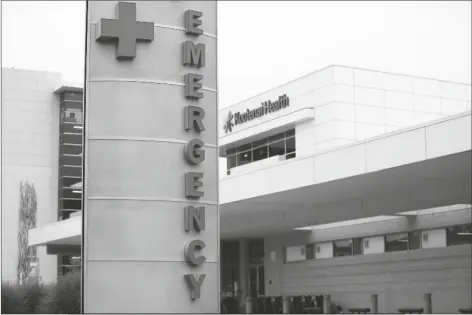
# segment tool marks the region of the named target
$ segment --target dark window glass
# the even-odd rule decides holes
[[[237,152],[239,153],[240,152],[246,151],[251,149],[251,144],[244,144],[246,145],[241,145],[241,146],[237,148]]]
[[[268,141],[269,143],[277,141],[285,138],[285,134],[283,132],[281,133],[280,133],[270,137],[268,137]]]
[[[257,161],[262,160],[268,158],[268,149],[267,144],[266,146],[258,147],[260,148],[253,149],[253,161]]]
[[[236,152],[236,148],[231,149],[227,150],[226,154],[229,155],[235,154]]]
[[[284,140],[269,144],[269,157],[275,156],[278,155],[284,155],[285,153],[285,142]]]
[[[472,224],[466,224],[468,225],[464,225],[452,227],[447,228],[447,245],[449,246],[467,244],[472,244]]]
[[[333,244],[333,253],[334,257],[349,256],[353,255],[352,254],[352,240],[342,240],[338,241],[334,241]]]
[[[259,283],[258,288],[259,290],[258,295],[261,296],[265,296],[265,284],[264,269],[264,265],[259,265],[258,268],[258,277]]]
[[[360,238],[357,238],[353,239],[353,255],[362,255],[362,239]]]
[[[286,159],[296,158],[294,157],[296,157],[296,153],[295,152],[291,152],[293,153],[290,153],[286,155]]]
[[[233,156],[228,156],[227,159],[227,168],[228,170],[232,168],[237,166],[237,159],[236,155],[231,155]]]
[[[252,162],[252,151],[246,151],[237,154],[237,164],[238,166],[250,163]]]
[[[291,137],[295,135],[295,129],[291,129],[291,130],[286,131],[286,137]]]
[[[69,117],[73,119],[75,118],[75,113],[73,112],[71,112]]]
[[[255,140],[252,144],[252,148],[256,148],[267,144],[267,138],[264,139],[256,141]]]
[[[401,233],[397,234],[387,235],[385,238],[385,251],[387,252],[400,251],[408,250],[408,233]]]
[[[411,250],[415,250],[420,248],[420,237],[421,233],[418,231],[414,231],[416,232],[412,232],[408,233],[409,240],[408,245],[409,243],[409,249]]]
[[[290,139],[286,139],[286,153],[290,153],[295,151],[295,138],[288,138]]]
[[[309,244],[307,245],[306,246],[306,258],[309,259],[314,259],[315,257],[314,244]]]

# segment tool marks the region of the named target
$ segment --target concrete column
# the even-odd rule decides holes
[[[323,313],[328,314],[332,313],[331,312],[331,299],[330,295],[326,294],[324,295],[323,296]]]
[[[370,296],[371,306],[371,312],[372,314],[376,314],[379,313],[378,310],[378,296],[377,294],[373,294]]]
[[[219,313],[219,249],[217,116],[216,21],[217,1],[89,1],[87,3],[87,42],[84,115],[83,236],[83,313],[101,313]],[[193,43],[205,44],[205,56],[201,48],[193,47]],[[188,51],[199,56],[188,60]]]
[[[244,309],[244,304],[248,295],[248,281],[249,277],[248,272],[248,261],[249,263],[248,254],[248,239],[239,239],[239,277],[238,290],[240,306],[240,309]]]
[[[284,296],[283,299],[282,304],[282,308],[283,314],[288,314],[290,313],[291,305],[290,297],[288,296]]]
[[[432,314],[432,295],[431,293],[427,293],[425,294],[424,295],[424,313],[427,314]]]
[[[250,297],[246,297],[245,310],[245,314],[252,314],[253,305],[252,304],[252,298]]]

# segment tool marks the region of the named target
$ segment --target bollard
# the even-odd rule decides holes
[[[431,293],[427,293],[425,294],[424,295],[424,313],[427,314],[432,314],[432,295]]]
[[[282,306],[282,313],[285,314],[289,314],[290,312],[290,297],[285,296],[283,297]]]
[[[370,296],[371,306],[371,313],[373,314],[377,314],[379,313],[378,308],[378,296],[377,294],[373,294]]]
[[[245,303],[245,314],[252,314],[252,299],[251,297],[247,297]]]
[[[331,300],[330,295],[326,294],[327,295],[323,295],[323,313],[326,314],[330,314],[331,312]]]

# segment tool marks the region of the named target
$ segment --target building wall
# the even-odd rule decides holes
[[[471,109],[471,85],[379,72],[340,66],[331,66],[224,109],[220,110],[220,139],[253,127],[255,133],[266,124],[278,117],[286,117],[290,114],[304,108],[314,108],[314,119],[296,123],[296,144],[297,156],[302,156],[349,143],[370,138],[406,127],[423,123],[466,111]],[[281,94],[286,94],[290,99],[290,107],[234,127],[232,133],[226,135],[223,128],[229,110],[234,112],[257,108],[260,103],[269,100],[275,101]]]
[[[28,181],[35,186],[37,197],[37,227],[57,220],[57,203],[58,123],[59,114],[57,97],[53,93],[54,89],[60,82],[61,78],[60,74],[6,68],[2,68],[3,76],[2,87],[3,91],[2,98],[2,217],[2,281],[15,281],[18,258],[18,234],[20,191],[20,181]],[[56,281],[56,256],[46,255],[46,247],[38,247],[39,267],[39,274],[44,282]]]
[[[423,293],[433,293],[433,312],[438,313],[457,312],[458,308],[471,307],[471,257],[472,249],[470,245],[429,248],[409,251],[367,254],[355,256],[307,260],[300,262],[284,264],[284,247],[302,245],[315,242],[321,243],[338,239],[371,236],[420,229],[428,230],[440,227],[471,222],[470,208],[467,209],[421,216],[414,220],[405,218],[308,232],[294,232],[288,235],[265,237],[265,271],[266,291],[268,296],[306,294],[331,294],[333,302],[339,304],[345,308],[356,307],[370,307],[369,295],[374,293],[379,294],[379,312],[397,312],[398,307],[423,307]]]

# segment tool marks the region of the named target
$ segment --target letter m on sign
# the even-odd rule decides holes
[[[204,67],[205,65],[205,45],[201,43],[200,43],[196,45],[191,41],[186,41],[182,44],[183,60],[183,65],[195,66],[198,68]]]
[[[185,231],[188,232],[193,229],[198,232],[205,230],[205,207],[200,207],[194,208],[193,206],[189,206],[184,209],[185,214],[184,227]]]

